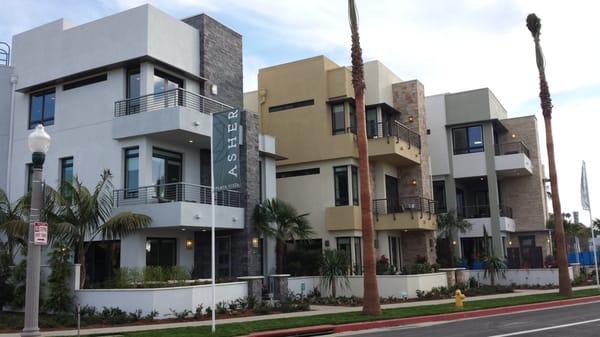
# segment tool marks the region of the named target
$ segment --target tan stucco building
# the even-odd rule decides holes
[[[258,76],[258,91],[245,93],[244,107],[261,114],[261,131],[275,136],[278,153],[286,158],[277,162],[277,197],[289,202],[302,213],[309,213],[309,219],[315,232],[311,246],[315,249],[341,249],[349,251],[356,272],[360,273],[362,261],[361,214],[359,203],[358,156],[354,99],[350,68],[338,65],[322,55],[307,59],[260,69]],[[377,255],[387,257],[396,268],[409,267],[421,256],[433,264],[436,260],[435,238],[436,220],[432,188],[423,85],[417,80],[403,81],[379,61],[365,62],[367,128],[375,229]]]

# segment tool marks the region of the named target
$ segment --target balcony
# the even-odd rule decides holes
[[[375,217],[375,230],[436,230],[437,228],[435,209],[435,201],[420,197],[408,197],[397,200],[387,199],[373,199],[373,210]]]
[[[157,134],[163,134],[172,132],[187,133],[188,135],[210,137],[212,131],[210,120],[211,114],[231,109],[228,105],[192,92],[179,88],[115,102],[115,107],[112,131],[114,139],[121,139],[138,136]]]
[[[330,231],[341,230],[362,230],[361,211],[360,206],[338,206],[336,207],[332,207],[326,208],[325,213],[325,219],[326,229]]]
[[[115,212],[127,211],[149,215],[152,219],[151,228],[181,227],[195,227],[199,228],[211,226],[211,208],[212,196],[210,187],[180,182],[176,183],[147,186],[133,189],[123,189],[115,190],[113,196]],[[217,228],[240,229],[244,228],[244,211],[241,192],[236,191],[218,191],[215,196],[215,216]]]
[[[421,150],[421,139],[419,134],[411,130],[401,123],[395,120],[392,121],[367,123],[367,135],[369,139],[368,145],[370,160],[384,161],[396,166],[401,166],[416,165],[420,164]]]
[[[464,207],[464,209],[458,211],[458,216],[466,219],[472,224],[472,228],[465,233],[460,233],[460,237],[480,237],[484,236],[484,227],[489,235],[492,235],[490,209],[490,205],[470,205]],[[513,216],[512,208],[501,204],[499,207],[500,220],[500,231],[507,232],[514,232],[516,229],[516,225]]]
[[[458,211],[458,216],[466,219],[490,217],[490,205],[469,205],[464,207],[464,209]],[[507,217],[512,218],[513,216],[512,208],[504,205],[500,205],[499,208],[500,217]]]
[[[495,149],[495,162],[496,170],[500,176],[515,176],[532,175],[532,164],[530,158],[530,152],[526,145],[522,142],[512,142],[510,143],[496,144]]]

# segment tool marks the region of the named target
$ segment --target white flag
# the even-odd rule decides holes
[[[582,209],[585,210],[589,211],[590,209],[589,193],[588,188],[586,169],[585,161],[584,160],[582,164],[581,183],[581,197]]]

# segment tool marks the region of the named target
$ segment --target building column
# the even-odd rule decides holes
[[[493,133],[493,123],[487,123],[483,125],[486,168],[488,188],[488,195],[490,211],[490,217],[492,233],[493,251],[494,255],[503,259],[505,257],[502,245],[502,241],[500,227],[500,216],[499,191],[496,171],[495,166],[495,147]]]

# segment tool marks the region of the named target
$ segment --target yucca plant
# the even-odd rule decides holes
[[[490,277],[490,282],[492,286],[495,286],[495,280],[500,276],[504,278],[506,277],[505,274],[507,267],[504,261],[500,258],[496,256],[492,255],[488,255],[483,259],[484,269],[484,278]]]
[[[542,112],[544,118],[546,135],[546,141],[552,197],[553,214],[562,214],[558,186],[556,165],[555,160],[553,135],[551,119],[552,117],[552,105],[551,98],[545,72],[545,62],[540,42],[541,26],[541,21],[534,13],[527,15],[526,24],[527,28],[531,33],[535,44],[536,62],[539,74],[539,81],[540,91],[539,95]],[[565,236],[562,217],[560,216],[554,216],[555,225],[554,223],[558,267],[559,271],[559,291],[562,296],[572,296],[572,290],[568,267]]]
[[[340,285],[342,288],[346,288],[350,285],[348,277],[350,269],[350,260],[347,252],[340,250],[332,250],[328,249],[324,251],[320,266],[321,285],[326,288],[331,290],[330,293],[332,298],[336,298],[337,292],[337,281],[340,280]]]

